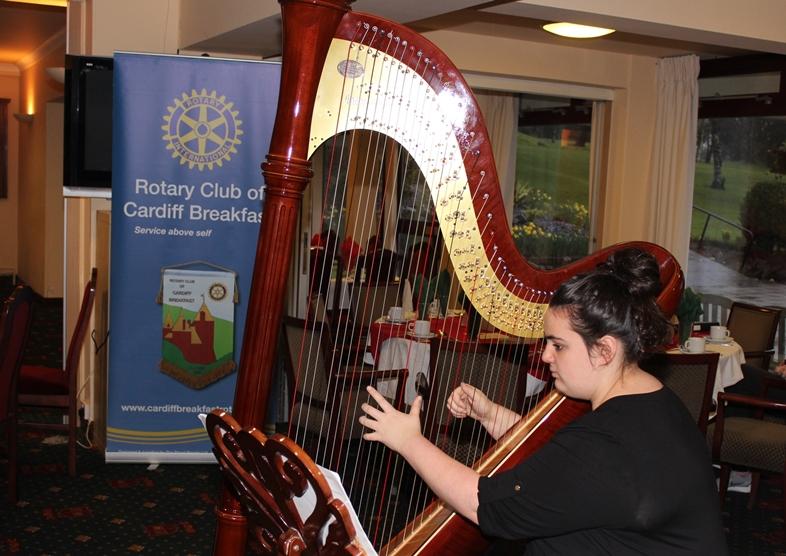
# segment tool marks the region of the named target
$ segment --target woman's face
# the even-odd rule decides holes
[[[595,368],[595,360],[579,334],[573,330],[566,310],[562,308],[550,309],[545,312],[544,323],[544,328],[546,344],[542,354],[542,360],[550,365],[550,370],[555,380],[555,387],[565,395],[575,398],[589,400],[596,389],[598,377]]]

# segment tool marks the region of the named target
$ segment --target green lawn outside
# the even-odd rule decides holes
[[[578,202],[586,206],[589,202],[588,184],[589,176],[589,145],[582,147],[560,147],[559,140],[542,139],[520,133],[518,133],[517,184],[526,184],[545,192],[561,202]]]
[[[546,193],[562,202],[578,202],[588,206],[588,195],[589,145],[582,147],[561,147],[558,140],[542,139],[519,132],[518,148],[517,183],[529,185]],[[727,160],[723,165],[722,171],[725,179],[725,190],[714,190],[709,187],[712,180],[712,163],[696,163],[693,204],[737,224],[740,222],[740,207],[747,192],[756,182],[775,179],[765,166]],[[743,237],[740,231],[716,219],[710,219],[704,240],[741,244]],[[698,211],[693,211],[691,238],[698,240],[707,216]]]
[[[712,180],[712,163],[697,162],[696,167],[694,185],[694,205],[721,216],[737,224],[740,224],[740,209],[744,198],[749,189],[757,182],[774,180],[774,176],[765,167],[741,162],[726,161],[722,167],[722,173],[726,180],[724,190],[716,190],[709,187]],[[734,242],[743,242],[743,237],[740,231],[726,224],[715,219],[711,219],[705,235],[705,240],[728,242],[727,238]],[[694,209],[691,235],[692,239],[698,239],[706,220],[706,215]]]

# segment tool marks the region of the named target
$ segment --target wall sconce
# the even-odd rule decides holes
[[[32,114],[14,113],[13,115],[15,119],[16,119],[21,123],[25,123],[29,124],[33,122],[34,118],[34,115]]]

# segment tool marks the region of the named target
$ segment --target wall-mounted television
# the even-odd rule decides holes
[[[67,55],[65,62],[65,72],[64,159],[63,183],[66,188],[111,188],[112,152],[112,130],[113,58]]]

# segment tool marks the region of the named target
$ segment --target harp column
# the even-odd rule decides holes
[[[327,50],[340,20],[349,9],[350,0],[280,0],[282,12],[283,43],[281,84],[270,150],[262,169],[266,183],[265,204],[257,249],[232,414],[242,427],[261,426],[265,415],[282,312],[294,233],[303,192],[312,174],[308,154],[308,145],[314,101]],[[214,554],[244,554],[247,535],[247,524],[239,503],[230,492],[224,489],[216,511],[218,521]]]

